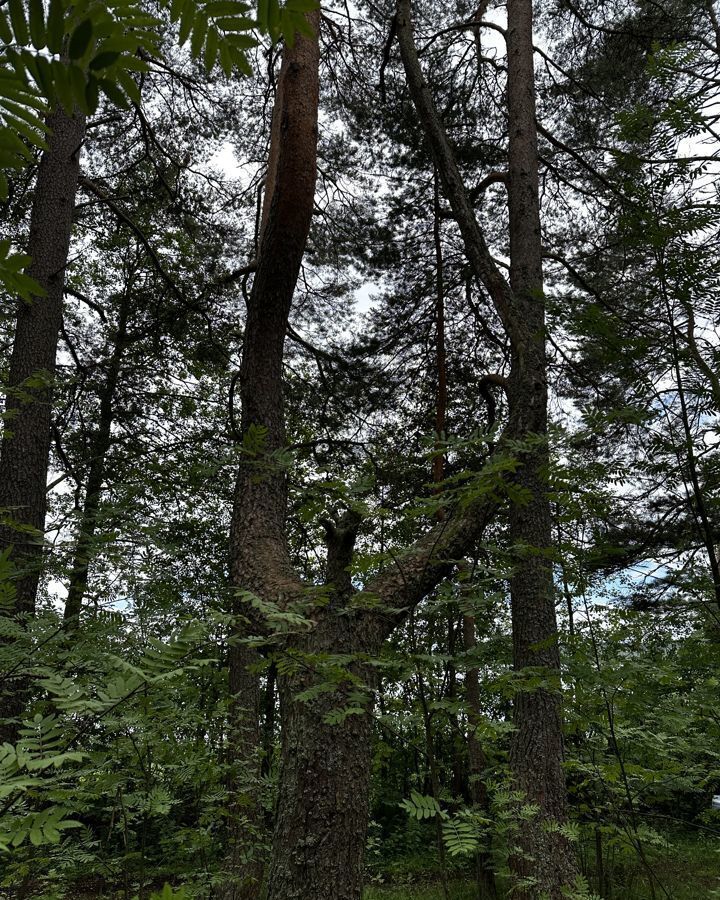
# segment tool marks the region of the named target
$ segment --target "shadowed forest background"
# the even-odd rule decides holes
[[[720,14],[713,0],[561,0],[344,2],[211,0],[5,0],[0,3],[0,378],[5,399],[0,450],[0,897],[258,900],[698,900],[720,896]]]

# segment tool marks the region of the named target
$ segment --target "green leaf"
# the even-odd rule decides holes
[[[172,0],[170,10],[170,17],[173,24],[180,18],[185,7],[188,4],[189,0]]]
[[[65,23],[64,8],[62,0],[50,0],[46,31],[46,39],[48,48],[52,53],[59,54],[62,49],[62,45],[65,32]]]
[[[225,41],[221,41],[219,47],[219,51],[220,65],[224,74],[230,76],[233,68],[233,64],[229,46]]]
[[[208,25],[208,21],[206,17],[201,15],[196,18],[190,46],[191,54],[196,59],[201,53],[204,43]]]
[[[73,103],[79,105],[82,109],[86,109],[86,99],[85,95],[86,83],[86,79],[85,74],[81,68],[74,64],[70,64],[67,68],[69,83],[71,87],[73,98]]]
[[[21,46],[29,43],[29,34],[28,25],[26,21],[23,6],[23,0],[8,0],[8,10],[16,44]]]
[[[258,26],[261,31],[266,32],[269,30],[269,6],[270,0],[258,0],[257,15],[257,20]]]
[[[71,60],[77,60],[82,58],[90,45],[93,35],[93,24],[88,17],[80,23],[73,32],[68,45],[68,54]]]
[[[128,72],[124,70],[119,70],[116,75],[117,80],[120,86],[131,102],[138,104],[141,102],[140,90],[132,75]]]
[[[181,46],[186,42],[193,28],[195,12],[195,7],[193,2],[187,2],[183,8],[180,22],[179,35],[178,39]]]
[[[43,0],[29,0],[29,22],[30,34],[33,46],[38,50],[43,49],[46,41],[45,36],[45,29]]]
[[[72,113],[75,104],[74,99],[73,85],[68,67],[58,60],[53,60],[51,64],[54,77],[55,92],[60,103],[66,112]]]
[[[107,68],[113,65],[118,60],[121,55],[119,51],[103,51],[94,56],[88,65],[89,70],[94,71]]]
[[[219,36],[216,28],[210,27],[207,35],[204,56],[204,63],[207,73],[211,72],[215,64],[217,58],[219,42]]]
[[[0,10],[0,39],[6,44],[11,44],[13,41],[13,34],[7,19],[4,13],[4,11]]]
[[[128,98],[119,87],[116,82],[111,79],[100,79],[98,83],[100,90],[117,106],[124,109],[129,109],[131,104]]]

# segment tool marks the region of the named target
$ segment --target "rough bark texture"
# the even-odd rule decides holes
[[[62,302],[79,168],[79,155],[85,132],[85,120],[83,115],[68,116],[63,110],[55,110],[46,121],[52,130],[40,160],[31,217],[28,251],[32,258],[28,272],[46,292],[45,296],[32,298],[31,302],[18,302],[16,325],[5,408],[5,432],[0,450],[0,509],[3,518],[0,527],[0,550],[13,545],[12,560],[16,568],[16,611],[21,614],[33,614],[42,558],[46,507],[46,487],[51,435],[52,383],[54,377],[58,337],[62,319]]]
[[[248,304],[240,381],[241,429],[247,457],[239,469],[230,536],[230,573],[233,587],[276,604],[299,587],[290,562],[285,532],[286,500],[285,474],[276,464],[273,453],[285,445],[285,432],[282,393],[283,350],[290,308],[309,231],[313,207],[316,172],[319,52],[317,38],[297,37],[294,46],[284,50],[273,115],[270,154],[257,268]],[[231,786],[231,841],[227,880],[218,895],[229,900],[249,900],[258,896],[264,865],[262,853],[248,854],[250,848],[257,845],[262,819],[258,797],[251,787],[254,776],[260,774],[259,679],[251,667],[258,662],[258,651],[240,642],[247,630],[238,625],[229,656],[231,702],[229,734],[237,773]],[[316,32],[319,26],[319,13],[311,13],[308,18]],[[247,606],[239,596],[235,611],[242,616]],[[238,780],[240,770],[244,770],[245,789]]]
[[[364,707],[359,707],[346,696],[353,683],[340,684],[310,700],[297,699],[297,694],[325,680],[322,670],[312,671],[301,664],[297,673],[280,679],[283,732],[279,798],[268,889],[268,900],[359,900],[362,893],[363,863],[367,828],[371,764],[372,712],[370,694]],[[295,647],[296,652],[356,654],[359,650],[352,621],[344,616],[333,616],[325,621],[308,642]],[[375,685],[372,674],[361,665],[351,665],[350,674],[370,689]],[[332,724],[327,722],[327,716],[349,707],[357,708],[355,712]]]
[[[519,671],[531,666],[543,669],[548,687],[519,692],[515,698],[511,767],[517,786],[540,808],[537,818],[527,823],[520,833],[521,853],[512,864],[517,877],[533,877],[534,885],[517,893],[518,898],[550,897],[558,900],[575,881],[578,867],[570,843],[552,828],[567,819],[567,797],[563,761],[559,656],[553,580],[550,552],[552,546],[551,511],[547,490],[549,455],[547,443],[547,381],[536,118],[532,34],[532,3],[527,0],[508,0],[507,54],[508,68],[510,282],[517,314],[516,334],[512,335],[512,363],[508,382],[509,434],[519,440],[533,439],[532,446],[523,453],[516,478],[529,500],[511,505],[510,536],[515,547],[523,547],[511,580],[514,667]]]
[[[526,490],[529,501],[512,505],[510,530],[513,542],[523,550],[511,581],[514,663],[518,671],[530,666],[545,668],[548,686],[539,690],[519,692],[515,705],[516,732],[510,759],[516,783],[539,808],[537,819],[524,825],[520,839],[522,851],[514,861],[514,872],[521,880],[530,875],[536,882],[516,895],[522,898],[549,897],[555,900],[576,880],[576,863],[567,841],[548,828],[566,821],[566,801],[559,691],[559,662],[551,564],[551,517],[545,482],[547,467],[547,395],[538,185],[537,143],[532,38],[532,4],[527,0],[508,0],[508,53],[509,189],[511,276],[509,285],[493,261],[454,158],[454,154],[421,69],[413,38],[410,17],[410,0],[399,0],[396,17],[398,39],[410,93],[422,124],[447,197],[459,226],[472,272],[488,291],[510,339],[512,356],[507,389],[509,414],[505,434],[516,441],[529,441],[516,476],[517,484]]]
[[[285,446],[282,382],[283,349],[289,313],[312,215],[315,182],[318,87],[318,47],[316,41],[299,37],[294,47],[285,50],[277,91],[257,269],[248,307],[240,382],[244,460],[239,468],[231,534],[231,577],[238,594],[237,611],[261,634],[265,626],[261,616],[246,600],[243,591],[286,609],[301,600],[301,612],[312,622],[307,633],[280,639],[278,683],[283,724],[280,784],[266,900],[360,900],[370,775],[373,674],[360,660],[376,651],[413,606],[438,585],[478,537],[496,501],[485,498],[449,514],[368,585],[360,598],[353,590],[348,570],[359,520],[349,513],[339,522],[326,522],[328,549],[326,580],[316,605],[317,586],[304,584],[292,566],[286,542],[286,479],[275,454]],[[238,644],[230,659],[232,689],[237,698],[235,727],[237,736],[236,758],[255,766],[252,741],[256,743],[258,680],[248,668],[257,658],[247,645]],[[234,873],[224,897],[258,897],[259,868],[238,859],[229,861]],[[337,682],[337,665],[326,672],[322,655],[348,654],[347,675]],[[240,850],[253,840],[253,823],[238,817],[235,845]],[[350,690],[361,690],[363,701],[352,698],[353,713],[333,716],[348,705]],[[308,699],[297,695],[321,684],[326,688]],[[319,16],[313,13],[310,20],[317,29]],[[286,664],[290,658],[297,661],[291,671]]]
[[[18,301],[16,323],[5,406],[4,429],[0,451],[0,551],[11,548],[10,557],[14,570],[15,599],[13,612],[21,622],[34,614],[43,555],[47,478],[51,438],[51,413],[58,338],[62,320],[62,304],[78,177],[80,151],[85,132],[85,118],[81,115],[69,116],[60,109],[48,116],[48,146],[41,155],[31,216],[28,251],[33,259],[27,273],[46,291],[43,297],[32,297],[30,302]],[[5,679],[0,690],[0,741],[14,742],[17,736],[17,725],[25,702],[26,682],[20,660],[13,668],[20,677]]]

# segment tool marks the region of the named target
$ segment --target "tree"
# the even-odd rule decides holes
[[[4,520],[0,532],[0,547],[16,549],[11,557],[16,570],[14,612],[17,617],[33,616],[43,550],[46,503],[46,485],[50,443],[50,422],[58,336],[61,323],[65,273],[67,266],[79,165],[79,158],[85,132],[85,117],[80,113],[70,116],[58,109],[48,120],[52,132],[47,150],[43,151],[38,172],[30,226],[29,248],[32,261],[29,273],[38,286],[30,298],[17,300],[17,317],[6,399],[3,438],[0,447],[0,506]],[[3,719],[19,714],[23,700],[21,691],[16,683],[10,687],[14,694],[3,698]]]
[[[533,691],[519,689],[515,699],[515,726],[512,762],[516,783],[524,795],[539,805],[538,819],[524,828],[520,838],[522,852],[513,865],[528,897],[544,892],[557,898],[575,881],[576,869],[570,846],[559,829],[568,814],[562,761],[562,731],[558,690],[559,663],[551,565],[547,555],[552,543],[550,506],[547,496],[547,381],[544,342],[544,305],[542,299],[542,250],[540,234],[532,36],[532,9],[528,3],[511,3],[508,8],[507,46],[508,60],[508,175],[510,254],[510,285],[505,280],[493,260],[476,219],[428,86],[424,83],[411,32],[409,3],[398,6],[397,29],[409,87],[465,244],[466,253],[477,278],[491,296],[511,342],[511,366],[506,388],[508,404],[507,437],[522,446],[513,482],[518,492],[511,506],[510,537],[519,552],[511,582],[514,660],[517,671],[539,667],[549,678],[547,685]]]

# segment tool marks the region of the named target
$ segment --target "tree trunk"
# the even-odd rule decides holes
[[[285,528],[287,498],[286,477],[274,454],[286,445],[282,388],[283,351],[289,313],[311,222],[315,187],[319,82],[318,11],[307,15],[316,36],[310,38],[297,35],[293,46],[285,45],[274,108],[257,268],[248,303],[240,382],[241,416],[244,456],[238,472],[230,536],[230,577],[236,592],[235,610],[238,620],[229,657],[229,676],[232,696],[229,733],[235,770],[244,774],[244,787],[236,779],[231,787],[231,844],[227,868],[229,877],[218,896],[235,900],[255,900],[259,893],[264,865],[263,854],[257,851],[262,815],[257,788],[260,772],[259,675],[250,669],[259,661],[258,651],[239,641],[264,625],[247,602],[247,592],[271,603],[281,602],[299,588],[299,580],[290,561]]]
[[[51,437],[51,416],[58,338],[61,325],[65,274],[68,258],[79,167],[79,155],[85,132],[85,117],[79,114],[69,116],[59,108],[48,116],[48,146],[41,155],[31,216],[28,250],[32,260],[27,272],[46,291],[43,297],[32,297],[30,302],[19,301],[5,406],[4,430],[0,450],[0,551],[10,548],[15,594],[13,613],[22,621],[34,615],[43,554],[47,482]],[[0,692],[0,741],[14,742],[17,735],[17,723],[25,702],[26,680],[21,673],[17,678],[5,679]]]
[[[486,496],[446,517],[368,584],[366,594],[379,600],[367,609],[347,609],[347,598],[354,592],[348,572],[358,518],[348,513],[345,523],[324,523],[329,536],[326,581],[317,606],[309,609],[315,586],[303,583],[290,561],[286,529],[286,477],[276,453],[285,446],[282,382],[284,341],[292,299],[313,214],[316,165],[319,50],[317,40],[298,37],[293,47],[285,47],[276,98],[257,269],[248,305],[240,383],[243,460],[239,468],[230,541],[231,573],[241,634],[270,631],[247,594],[285,610],[300,600],[299,609],[314,621],[303,637],[274,635],[282,650],[278,660],[297,660],[295,672],[281,671],[279,678],[283,732],[279,792],[267,900],[360,900],[370,772],[371,700],[367,687],[361,702],[349,695],[364,683],[372,690],[371,675],[358,663],[349,664],[353,678],[336,685],[336,664],[323,680],[322,654],[374,654],[407,613],[446,577],[480,534],[497,501]],[[247,668],[248,659],[233,653],[230,660],[232,684],[243,684],[236,708],[251,716],[243,733],[252,734],[257,726],[258,679]],[[248,891],[228,896],[258,897],[259,870],[250,868],[242,880]],[[331,724],[327,716],[351,702],[352,709]],[[304,700],[296,694],[321,683],[327,686]],[[307,16],[317,33],[319,13]],[[257,764],[255,755],[246,761],[248,772]],[[238,840],[238,848],[253,839],[250,827],[245,842]],[[248,750],[237,742],[238,757]],[[252,798],[244,808],[251,817]]]
[[[259,677],[251,668],[259,663],[258,651],[240,642],[238,634],[231,643],[228,656],[230,701],[229,705],[228,750],[230,769],[228,780],[228,846],[222,881],[213,895],[220,900],[251,900],[258,897],[264,866],[263,820],[260,799],[260,784]]]
[[[297,693],[322,680],[321,670],[317,675],[307,673],[279,678],[283,728],[280,785],[267,900],[360,900],[362,893],[363,865],[369,809],[369,792],[372,752],[372,712],[369,702],[362,712],[355,712],[330,725],[326,720],[327,715],[357,704],[348,700],[346,689],[341,686],[307,702],[297,698]],[[353,627],[342,615],[327,623],[327,639],[321,642],[337,654],[352,637],[347,631]],[[369,685],[370,675],[358,668],[353,673]],[[312,645],[315,654],[318,647],[317,638]]]
[[[485,771],[487,767],[486,755],[477,734],[482,718],[480,699],[479,670],[474,667],[466,671],[465,678],[465,697],[467,705],[468,725],[468,734],[467,738],[471,797],[474,806],[486,816],[489,812],[489,798],[485,780]],[[492,860],[488,846],[479,848],[475,858],[476,878],[480,898],[495,898],[497,894]],[[472,652],[477,646],[475,620],[472,615],[463,615],[463,644],[466,652]]]
[[[515,730],[511,750],[511,767],[515,784],[538,809],[537,817],[522,823],[519,838],[520,852],[513,858],[512,867],[517,879],[533,878],[533,885],[516,890],[516,897],[529,900],[543,896],[557,900],[576,882],[577,866],[571,845],[556,829],[567,820],[567,796],[563,763],[559,654],[551,557],[551,510],[547,490],[549,455],[547,440],[547,377],[538,176],[538,163],[532,33],[532,4],[526,0],[508,0],[507,56],[508,66],[510,281],[517,319],[512,340],[512,361],[508,385],[509,435],[530,444],[521,452],[516,484],[525,491],[526,501],[512,503],[510,515],[510,538],[519,553],[510,582],[511,592],[514,666],[519,673],[529,666],[545,671],[546,686],[516,693],[514,709]]]
[[[496,265],[476,217],[452,149],[420,65],[412,33],[410,0],[398,0],[396,28],[409,89],[425,132],[445,192],[458,225],[473,274],[486,289],[507,332],[511,346],[511,372],[507,383],[508,421],[504,434],[514,441],[527,442],[515,478],[528,500],[511,504],[509,533],[520,554],[511,582],[514,664],[519,671],[531,665],[544,668],[548,684],[539,690],[518,692],[515,705],[516,730],[510,759],[515,783],[540,810],[534,821],[522,823],[521,850],[512,863],[519,880],[532,875],[534,886],[520,889],[516,896],[525,900],[546,895],[554,900],[576,881],[577,867],[569,844],[556,830],[567,818],[560,707],[559,662],[551,564],[551,521],[545,481],[548,466],[547,429],[547,395],[538,182],[538,167],[532,35],[532,5],[530,0],[508,0],[508,89],[510,256],[510,285]]]
[[[127,325],[130,308],[130,289],[128,285],[122,296],[118,316],[117,325],[105,379],[100,392],[100,402],[98,426],[89,447],[91,456],[81,520],[68,585],[68,591],[64,611],[65,630],[72,631],[77,628],[88,583],[88,571],[93,552],[93,543],[97,525],[97,518],[101,500],[106,458],[111,445],[111,436],[113,420],[113,405],[119,377],[123,354],[127,343]]]
[[[19,301],[5,408],[5,429],[0,450],[0,508],[4,520],[0,528],[0,550],[13,546],[12,560],[16,569],[16,610],[18,614],[33,615],[41,567],[46,508],[46,489],[51,437],[52,385],[54,379],[58,338],[62,319],[62,304],[79,168],[79,153],[85,133],[85,118],[80,114],[69,116],[59,108],[48,116],[47,123],[51,129],[46,150],[42,153],[38,171],[31,217],[28,251],[32,258],[28,273],[46,291],[45,296],[32,298],[30,303]]]

